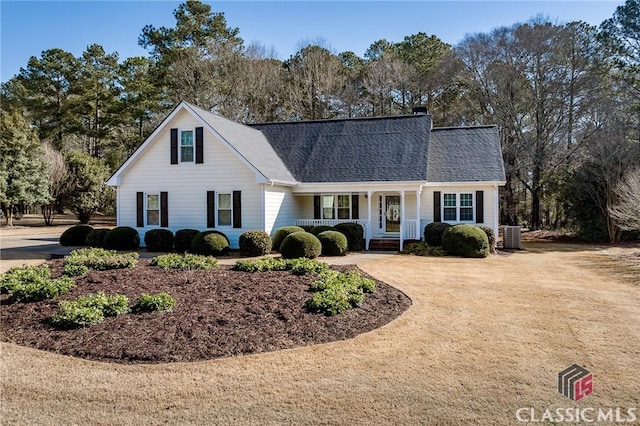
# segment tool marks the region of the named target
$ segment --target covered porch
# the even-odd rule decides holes
[[[406,240],[419,240],[421,236],[420,225],[421,200],[422,186],[412,189],[399,189],[387,187],[354,192],[328,191],[295,194],[298,201],[302,206],[303,217],[295,219],[295,224],[299,226],[334,226],[340,223],[358,223],[363,227],[366,251],[370,249],[372,241],[396,241],[400,251],[404,246]]]

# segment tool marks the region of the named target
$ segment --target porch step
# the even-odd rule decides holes
[[[369,251],[399,251],[400,247],[400,239],[392,239],[386,238],[384,239],[371,239],[369,243]]]

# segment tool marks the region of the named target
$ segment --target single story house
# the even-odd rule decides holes
[[[117,189],[117,225],[135,227],[143,237],[149,229],[166,228],[175,231],[185,228],[220,230],[229,237],[232,248],[237,248],[240,234],[250,229],[260,229],[272,234],[280,227],[291,225],[334,225],[341,222],[355,222],[363,225],[367,249],[372,240],[385,238],[395,240],[402,246],[406,240],[420,240],[425,225],[432,222],[467,223],[489,226],[498,233],[499,187],[506,183],[500,144],[499,128],[495,126],[433,128],[431,116],[423,112],[405,116],[288,122],[247,125],[235,122],[182,101],[106,182]]]

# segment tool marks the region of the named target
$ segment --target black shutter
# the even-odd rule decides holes
[[[196,130],[196,146],[195,144],[196,156],[195,163],[198,164],[202,164],[203,162],[203,127],[198,127],[194,130]]]
[[[241,228],[241,191],[233,191],[232,199],[233,201],[233,228]]]
[[[433,195],[434,213],[433,217],[434,215],[433,221],[436,222],[441,222],[441,192],[439,191],[434,191]]]
[[[178,164],[178,129],[173,128],[170,130],[171,140],[170,146],[171,154],[171,164]]]
[[[321,219],[321,199],[320,195],[314,195],[314,219]]]
[[[215,191],[207,191],[207,228],[215,228]]]
[[[351,207],[352,217],[350,218],[355,219],[359,219],[359,194],[355,193],[357,194],[352,194]]]
[[[483,223],[484,221],[483,215],[484,209],[483,197],[484,191],[476,191],[476,223]]]
[[[160,226],[165,228],[169,226],[168,223],[168,193],[166,192],[161,192],[160,195]]]
[[[137,192],[136,195],[136,214],[137,222],[136,226],[139,227],[144,227],[144,193],[142,192]]]

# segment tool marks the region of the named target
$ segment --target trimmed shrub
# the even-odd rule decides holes
[[[270,236],[267,232],[260,230],[250,230],[241,234],[239,238],[239,246],[240,254],[244,256],[261,256],[271,253],[272,245],[272,241]]]
[[[140,242],[140,237],[138,233],[134,228],[123,226],[121,227],[116,227],[106,234],[104,241],[104,248],[112,250],[137,250]]]
[[[496,241],[495,234],[493,228],[492,228],[485,226],[478,226],[487,236],[488,239],[490,252],[494,254],[496,246]]]
[[[325,231],[335,231],[335,228],[331,226],[321,225],[317,225],[319,226],[314,226],[308,231],[306,232],[309,232],[316,236]]]
[[[311,225],[301,225],[300,228],[301,228],[306,232],[311,232],[311,229],[315,226]]]
[[[306,306],[310,311],[324,314],[330,316],[341,314],[353,308],[361,305],[365,298],[365,293],[371,293],[375,291],[375,282],[368,278],[364,277],[356,271],[351,271],[346,274],[332,270],[328,270],[321,273],[317,280],[311,284],[310,290],[316,292],[313,297],[306,301]]]
[[[191,254],[179,254],[176,253],[172,254],[167,254],[154,257],[151,261],[151,265],[160,267],[166,270],[170,269],[185,270],[206,270],[214,268],[218,266],[217,260],[211,257]]]
[[[51,272],[47,265],[41,265],[39,266],[28,266],[14,267],[8,270],[7,272],[0,274],[0,294],[11,294],[18,287],[30,282],[38,282],[46,280],[50,278]]]
[[[84,246],[87,244],[86,241],[87,236],[94,228],[90,226],[86,225],[76,225],[64,231],[60,237],[59,243],[63,246]]]
[[[364,248],[363,244],[364,238],[364,230],[362,226],[356,223],[341,223],[334,226],[335,230],[344,234],[347,240],[348,244],[348,251],[362,251]]]
[[[38,301],[55,298],[60,295],[68,293],[75,285],[75,280],[65,276],[55,279],[51,279],[51,272],[48,266],[44,265],[42,266],[29,266],[14,268],[0,275],[0,292],[9,294],[12,301],[21,302],[27,302]]]
[[[75,285],[75,281],[69,277],[64,276],[56,279],[48,278],[36,281],[26,282],[19,286],[13,288],[10,294],[13,301],[22,302],[43,301],[41,300],[52,299],[69,292]]]
[[[476,258],[489,256],[489,244],[487,236],[482,230],[475,226],[467,224],[460,224],[451,227],[446,230],[442,238],[442,246],[447,255],[466,257],[472,257]]]
[[[425,226],[424,233],[424,241],[430,246],[439,247],[437,246],[442,246],[442,238],[445,231],[453,225],[441,222],[435,222],[429,224]]]
[[[346,254],[348,247],[348,243],[347,239],[343,233],[337,231],[327,230],[317,235],[317,237],[321,243],[322,247],[321,251],[322,255],[329,256],[343,256]]]
[[[112,230],[110,229],[99,228],[101,229],[94,229],[89,232],[85,240],[86,244],[90,247],[99,248],[104,248],[104,241],[106,234]]]
[[[113,295],[107,295],[101,291],[91,295],[81,296],[74,300],[59,302],[58,311],[52,319],[52,323],[59,328],[75,328],[89,326],[103,321],[105,317],[115,316],[125,314],[129,312],[128,303],[128,298],[124,295],[119,294]]]
[[[407,254],[421,256],[444,256],[445,254],[443,249],[439,246],[430,246],[424,242],[417,242],[411,243],[405,245],[402,251],[399,252],[402,254]]]
[[[135,300],[132,308],[132,312],[136,313],[162,311],[170,311],[176,304],[176,300],[169,294],[165,292],[161,292],[153,295],[147,294],[143,294]]]
[[[189,251],[194,238],[200,231],[193,229],[181,229],[175,232],[174,243],[175,251],[179,253],[183,253]]]
[[[283,258],[288,259],[305,257],[304,258],[314,259],[321,254],[322,246],[319,240],[313,234],[302,231],[300,232],[295,232],[288,235],[282,242],[280,249]]]
[[[190,251],[196,254],[208,256],[216,256],[225,255],[229,249],[229,240],[223,233],[213,230],[208,230],[210,231],[199,232],[194,238],[191,245]]]
[[[63,274],[70,277],[77,277],[86,275],[88,273],[89,269],[88,267],[83,265],[69,264],[64,264],[63,267]]]
[[[284,239],[289,235],[295,232],[307,232],[303,228],[296,226],[287,226],[278,229],[275,233],[272,242],[272,249],[276,251],[280,252],[280,247]]]
[[[316,274],[324,270],[328,269],[328,265],[324,262],[306,258],[286,259],[269,257],[268,258],[253,260],[240,260],[236,261],[235,270],[250,272],[290,271],[296,275]]]
[[[173,250],[174,240],[174,235],[170,230],[166,229],[153,229],[145,232],[144,240],[147,250],[153,252],[169,252]]]
[[[119,253],[116,251],[97,248],[86,248],[72,251],[69,255],[65,256],[63,262],[65,272],[69,271],[69,275],[74,271],[81,271],[76,267],[84,267],[96,270],[104,270],[117,269],[132,268],[136,266],[138,261],[139,256],[137,252],[129,253]]]

